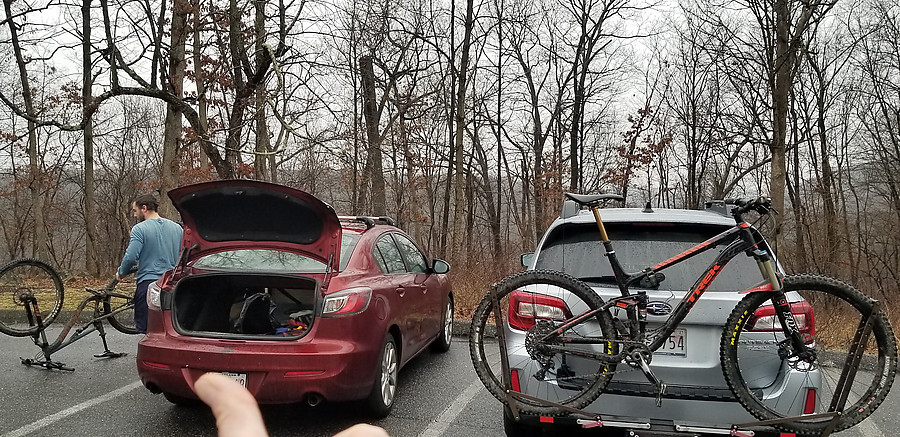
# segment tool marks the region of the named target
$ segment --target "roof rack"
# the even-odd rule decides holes
[[[395,226],[395,222],[390,217],[384,216],[374,217],[376,216],[338,216],[339,221],[348,222],[354,222],[363,223],[366,225],[367,229],[375,226],[377,221],[378,222],[392,226]]]

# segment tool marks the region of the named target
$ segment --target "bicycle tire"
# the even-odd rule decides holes
[[[753,293],[744,298],[731,313],[722,336],[720,355],[725,379],[735,396],[748,412],[760,420],[780,419],[829,412],[841,372],[845,366],[851,343],[861,320],[872,311],[874,301],[850,285],[834,279],[817,275],[792,275],[784,279],[784,290],[798,324],[815,351],[811,362],[789,357],[781,359],[790,349],[771,305],[771,294],[762,292]],[[893,382],[897,366],[897,346],[891,326],[881,311],[873,315],[872,330],[864,350],[863,358],[833,432],[853,426],[869,416],[884,400]],[[773,425],[781,430],[803,435],[820,435],[829,425],[830,417],[794,420]]]
[[[134,319],[134,307],[133,298],[125,298],[114,296],[106,296],[103,301],[104,314],[109,314],[108,321],[111,326],[120,332],[131,335],[138,334]],[[113,313],[123,307],[127,307],[120,311]]]
[[[552,404],[578,409],[583,408],[600,396],[612,377],[616,362],[603,363],[597,360],[549,350],[538,338],[556,329],[565,319],[603,306],[603,300],[588,286],[579,280],[564,273],[553,271],[527,271],[513,275],[494,285],[490,293],[481,300],[474,313],[469,334],[470,354],[476,373],[490,393],[505,405],[509,405],[500,349],[500,339],[505,340],[511,389],[541,399],[537,401],[516,397],[515,404],[519,411],[549,416],[567,414],[566,410]],[[587,352],[614,355],[618,353],[617,335],[611,313],[607,309],[562,333],[561,338],[583,338],[588,336],[605,340],[605,344],[585,344],[566,346]],[[495,322],[497,315],[501,318],[503,326],[497,331]],[[551,364],[545,375],[540,375],[540,371],[547,363]],[[516,313],[509,314],[510,301],[514,302]],[[487,340],[493,332],[498,338],[497,342]],[[522,317],[529,311],[537,317]],[[499,304],[495,313],[494,294]]]
[[[39,260],[27,258],[14,260],[0,268],[0,331],[10,336],[21,337],[34,335],[54,321],[61,311],[64,297],[64,289],[62,281],[57,272],[47,264]],[[42,326],[30,325],[25,308],[24,296],[33,296],[37,301],[41,313]]]

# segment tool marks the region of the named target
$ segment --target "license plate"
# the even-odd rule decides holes
[[[653,353],[656,355],[682,357],[686,357],[686,350],[687,352],[686,342],[687,342],[685,329],[676,329],[663,344],[663,345]]]
[[[220,373],[231,378],[235,381],[242,385],[243,387],[247,387],[247,373],[224,372]]]

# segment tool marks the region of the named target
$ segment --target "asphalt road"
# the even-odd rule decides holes
[[[216,436],[215,423],[208,409],[177,407],[167,402],[162,396],[149,393],[138,381],[134,364],[138,337],[112,332],[107,335],[111,349],[130,353],[126,357],[115,359],[94,359],[91,355],[102,351],[101,339],[94,333],[52,357],[76,369],[73,373],[24,367],[18,358],[33,356],[37,349],[28,338],[14,338],[0,335],[0,437],[31,436]],[[464,337],[456,337],[450,351],[445,354],[424,353],[400,371],[400,389],[393,412],[388,418],[373,422],[366,418],[354,404],[323,404],[316,407],[300,405],[262,407],[263,415],[271,436],[329,436],[358,422],[369,422],[383,427],[394,437],[476,436],[481,437],[504,436],[499,403],[486,392],[472,369]],[[876,437],[893,435],[892,430],[900,429],[900,394],[895,389],[884,405],[869,419],[859,426],[838,435]]]

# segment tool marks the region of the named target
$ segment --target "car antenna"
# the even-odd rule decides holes
[[[648,200],[645,205],[644,209],[641,211],[644,213],[653,213],[654,211],[652,208],[650,199]]]

